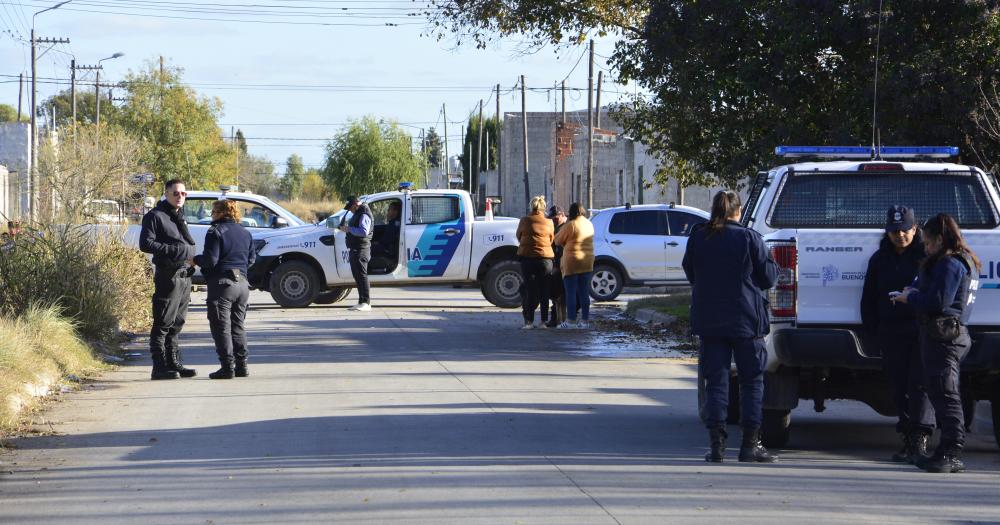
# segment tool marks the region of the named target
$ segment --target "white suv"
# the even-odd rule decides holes
[[[694,226],[708,221],[710,214],[697,208],[667,204],[641,205],[627,205],[595,211],[592,220],[595,231],[594,245],[595,264],[591,285],[591,296],[597,301],[609,301],[615,299],[621,292],[624,286],[647,285],[688,285],[681,263],[688,238]]]

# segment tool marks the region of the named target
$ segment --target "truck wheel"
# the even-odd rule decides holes
[[[520,291],[523,281],[520,265],[518,261],[507,260],[495,264],[487,271],[482,284],[482,293],[487,300],[494,305],[501,308],[515,308],[522,304]]]
[[[272,274],[270,281],[270,292],[275,302],[286,308],[297,308],[309,306],[319,294],[319,279],[314,268],[304,261],[293,260],[281,264]]]
[[[1000,399],[995,399],[991,401],[991,407],[993,427],[995,439],[998,446],[1000,446]]]
[[[763,422],[761,430],[763,443],[766,447],[783,448],[787,445],[790,435],[790,410],[776,409],[763,409]]]
[[[316,304],[327,305],[336,303],[346,298],[350,293],[353,287],[335,287],[319,294],[313,302]]]
[[[624,280],[620,271],[614,266],[607,264],[596,264],[591,279],[591,287],[590,294],[593,299],[598,302],[614,300],[621,292],[624,284]]]

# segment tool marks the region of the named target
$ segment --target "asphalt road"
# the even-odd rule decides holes
[[[79,391],[64,395],[36,420],[37,435],[15,440],[16,450],[0,453],[0,524],[213,524],[302,523],[481,524],[842,523],[1000,523],[1000,454],[991,437],[973,434],[968,445],[967,474],[935,475],[885,461],[897,445],[892,421],[857,403],[829,402],[827,412],[815,415],[805,403],[795,413],[792,439],[777,465],[753,466],[730,461],[718,466],[703,462],[707,435],[697,419],[694,364],[690,359],[603,357],[610,343],[621,357],[634,345],[596,333],[520,329],[519,314],[490,307],[475,290],[444,288],[378,289],[373,294],[375,309],[365,314],[345,311],[352,302],[297,310],[280,310],[263,294],[253,294],[250,316],[251,378],[226,381],[206,379],[217,366],[205,316],[204,294],[197,294],[182,340],[187,364],[199,369],[199,377],[187,380],[149,382],[149,358],[134,361]]]

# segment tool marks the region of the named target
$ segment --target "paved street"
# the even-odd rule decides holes
[[[0,454],[0,523],[118,524],[383,523],[525,524],[764,523],[829,523],[1000,522],[1000,455],[991,437],[972,435],[967,460],[969,474],[934,475],[884,461],[897,446],[892,421],[857,403],[831,402],[826,413],[814,414],[806,403],[795,412],[792,442],[775,466],[749,466],[730,461],[720,466],[704,463],[706,435],[697,418],[693,361],[684,359],[591,357],[578,349],[594,347],[594,334],[549,330],[520,331],[519,312],[495,310],[474,289],[435,288],[373,289],[373,312],[347,312],[354,296],[337,305],[282,311],[264,294],[254,293],[249,317],[252,377],[225,382],[206,379],[217,366],[205,318],[204,293],[197,294],[183,339],[187,362],[198,369],[198,379],[149,382],[148,358],[134,361],[53,405],[37,428],[50,434],[16,440],[17,450]]]

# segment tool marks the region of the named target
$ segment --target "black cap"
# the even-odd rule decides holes
[[[552,205],[549,209],[546,215],[547,218],[554,218],[559,215],[564,213],[563,209],[557,205]]]
[[[360,204],[360,200],[355,196],[349,196],[347,199],[344,210],[349,210],[350,208],[356,204]]]
[[[897,205],[892,205],[887,212],[887,219],[885,229],[887,232],[908,230],[912,228],[917,224],[912,209],[905,206]]]

